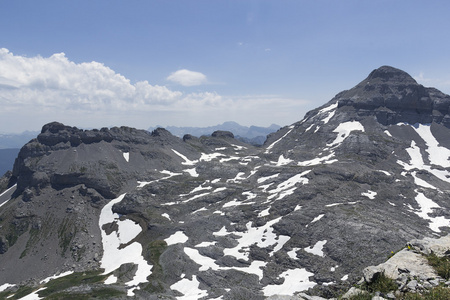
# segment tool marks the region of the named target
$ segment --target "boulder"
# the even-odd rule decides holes
[[[411,276],[417,276],[422,275],[427,277],[432,278],[437,276],[434,270],[428,263],[427,259],[423,256],[408,249],[404,249],[398,252],[384,263],[377,266],[372,266],[366,267],[363,271],[364,277],[366,282],[370,283],[377,276],[382,273],[386,276],[390,278],[395,280],[399,278],[402,273],[407,273]]]

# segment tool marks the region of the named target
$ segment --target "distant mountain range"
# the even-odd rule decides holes
[[[0,176],[4,174],[7,171],[12,169],[14,161],[18,154],[21,147],[37,136],[40,133],[36,132],[27,131],[19,134],[0,134]]]
[[[18,134],[14,134],[10,133],[6,134],[1,134],[0,132],[0,149],[4,149],[21,148],[21,147],[32,139],[36,137],[39,133],[38,131],[25,131],[25,132]]]
[[[11,149],[0,149],[0,176],[4,174],[9,170],[12,170],[13,165],[14,161],[17,156],[19,152],[20,148],[13,148]]]
[[[179,127],[173,126],[163,127],[167,130],[173,135],[178,137],[182,137],[187,134],[198,137],[205,135],[211,135],[213,132],[221,130],[222,131],[229,131],[233,133],[236,139],[255,145],[261,145],[265,142],[267,135],[276,131],[282,127],[278,125],[273,124],[268,127],[250,126],[251,127],[243,126],[233,121],[229,121],[218,125],[206,127]],[[154,127],[151,127],[147,130],[152,131],[157,128],[163,126],[158,126]]]

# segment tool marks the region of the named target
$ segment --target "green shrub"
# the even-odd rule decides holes
[[[371,283],[367,284],[366,288],[369,292],[373,293],[378,291],[383,293],[387,293],[391,291],[394,291],[398,289],[396,282],[392,279],[388,277],[383,273],[381,273],[373,279]]]

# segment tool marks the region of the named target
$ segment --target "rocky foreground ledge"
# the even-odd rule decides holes
[[[395,253],[385,262],[376,266],[372,266],[366,267],[363,271],[363,276],[358,283],[358,287],[352,287],[343,295],[338,298],[331,298],[327,300],[336,299],[361,299],[363,298],[356,298],[362,294],[367,294],[367,299],[377,300],[390,299],[404,299],[408,293],[415,293],[421,295],[427,294],[433,289],[439,287],[450,288],[450,281],[439,275],[443,275],[430,265],[429,257],[433,256],[437,259],[446,257],[450,255],[450,235],[435,239],[431,238],[417,239],[413,240],[406,245],[405,248]],[[325,300],[326,298],[315,296],[310,296],[301,292],[298,296],[288,296],[278,295],[269,297],[268,300]],[[367,287],[379,280],[383,276],[387,282],[391,282],[393,288],[389,291],[372,291],[373,296],[370,296]],[[450,269],[447,269],[447,276],[449,275]]]

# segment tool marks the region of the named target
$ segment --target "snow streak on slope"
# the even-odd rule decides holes
[[[405,174],[410,174],[414,179],[415,184],[423,188],[434,189],[436,190],[437,188],[417,176],[417,170],[424,170],[443,181],[450,183],[450,172],[442,167],[449,168],[450,164],[449,160],[450,150],[444,147],[440,146],[436,138],[432,135],[430,125],[417,124],[413,126],[408,124],[402,123],[397,126],[409,126],[414,129],[425,143],[427,147],[425,151],[428,155],[425,159],[422,155],[421,149],[413,139],[410,147],[406,149],[410,159],[409,163],[398,160],[397,163],[401,165],[405,170]],[[421,209],[415,210],[411,208],[413,212],[423,219],[428,220],[430,229],[436,232],[440,232],[439,227],[446,226],[450,226],[450,220],[442,216],[430,216],[435,210],[441,208],[438,204],[428,198],[421,192],[415,189],[416,195],[415,199]],[[427,158],[431,165],[425,163]],[[433,166],[439,166],[438,170]]]
[[[311,166],[323,164],[331,164],[338,161],[337,159],[330,159],[333,158],[335,155],[334,151],[333,153],[332,151],[329,155],[321,157],[318,157],[310,160],[298,162],[298,165],[301,166]]]
[[[332,104],[327,107],[324,108],[319,111],[318,115],[326,114],[326,117],[323,119],[322,120],[324,124],[327,124],[329,121],[334,115],[338,106],[338,102]]]
[[[440,166],[446,168],[450,167],[450,159],[449,161],[450,153],[450,149],[440,146],[438,142],[431,132],[431,126],[427,125],[417,124],[416,126],[412,126],[415,130],[425,142],[427,146],[426,150],[429,154],[428,159],[432,165]]]
[[[294,186],[298,183],[305,184],[309,183],[309,179],[304,177],[307,174],[312,170],[308,170],[293,176],[287,180],[281,183],[274,189],[268,191],[271,195],[267,197],[270,200],[278,196],[279,197],[275,200],[279,200],[293,193],[297,187]]]
[[[420,210],[413,212],[422,218],[430,221],[429,228],[438,233],[442,231],[438,227],[450,226],[450,220],[449,220],[442,216],[436,217],[430,217],[429,214],[433,212],[433,208],[434,209],[442,208],[436,203],[428,198],[422,193],[418,192],[416,198],[415,198],[419,206],[420,206]]]
[[[16,188],[17,184],[15,184],[8,189],[2,193],[0,194],[0,198],[13,189]],[[0,203],[0,207],[1,207],[7,203],[10,199],[5,200],[4,202]]]
[[[398,124],[401,126],[410,126],[416,130],[420,135],[422,139],[426,142],[427,146],[426,152],[429,154],[428,159],[431,164],[446,168],[450,168],[450,163],[448,160],[450,154],[449,149],[439,146],[437,142],[429,130],[429,126],[420,124],[416,126],[412,126],[407,124]],[[406,150],[410,157],[410,161],[409,164],[399,160],[397,161],[406,171],[410,171],[416,169],[427,171],[443,181],[450,183],[450,172],[447,170],[437,169],[427,164],[426,165],[420,149],[417,145],[415,141],[411,141],[411,147],[406,149]]]
[[[284,134],[281,138],[277,140],[267,147],[266,151],[265,152],[265,153],[269,153],[272,148],[285,137],[293,130],[294,126],[289,126],[289,131]]]

